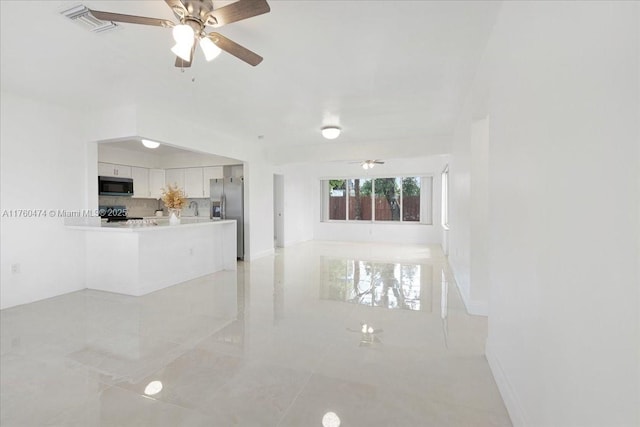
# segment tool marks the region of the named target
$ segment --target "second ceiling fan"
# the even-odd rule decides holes
[[[192,63],[197,40],[208,62],[213,60],[222,50],[253,66],[258,65],[264,58],[216,32],[206,32],[206,27],[218,28],[225,25],[269,12],[270,8],[266,0],[240,0],[219,8],[214,8],[213,0],[165,0],[179,21],[178,25],[169,20],[99,11],[89,10],[95,18],[105,21],[157,26],[168,28],[173,28],[173,34],[176,44],[171,50],[177,56],[175,66],[183,68],[190,67]]]
[[[363,169],[367,170],[368,169],[372,169],[375,165],[379,164],[383,164],[386,162],[379,160],[366,160],[362,161],[350,162],[351,163],[357,163],[361,165]]]

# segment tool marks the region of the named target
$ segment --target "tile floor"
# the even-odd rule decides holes
[[[487,331],[487,318],[467,316],[440,249],[432,247],[309,242],[278,251],[276,256],[239,264],[238,272],[221,272],[138,298],[87,290],[1,311],[1,426],[8,426],[358,426],[511,426],[510,421],[482,351]]]

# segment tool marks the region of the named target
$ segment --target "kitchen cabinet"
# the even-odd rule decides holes
[[[98,162],[98,175],[133,179],[134,191],[133,198],[150,198],[161,199],[163,189],[169,185],[175,185],[184,191],[188,198],[210,198],[210,180],[223,178],[223,166],[218,166],[160,169],[151,169],[142,167],[121,165],[102,162]]]
[[[204,197],[203,184],[203,168],[185,168],[185,185],[184,187],[187,197],[192,198],[200,198]]]
[[[150,198],[149,179],[149,169],[145,168],[137,167],[131,167],[131,174],[133,181],[133,198]]]
[[[165,169],[149,169],[149,193],[152,198],[160,199],[162,196],[162,189],[166,186],[165,175]],[[134,184],[135,186],[135,179]]]
[[[209,167],[203,167],[203,195],[206,199],[210,197],[210,180],[215,179],[223,179],[223,167],[219,166],[213,166]]]
[[[116,164],[98,162],[98,176],[107,176],[125,178],[132,178],[132,170],[131,166],[120,165]]]
[[[177,187],[184,190],[185,188],[185,169],[165,169],[165,181],[166,185],[170,185],[174,186],[177,185]]]

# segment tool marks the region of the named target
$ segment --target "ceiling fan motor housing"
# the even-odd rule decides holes
[[[217,24],[217,20],[211,15],[214,9],[212,0],[186,0],[184,3],[186,9],[187,15],[177,13],[178,17],[182,20],[196,21],[200,23],[201,30],[206,25],[213,25]]]

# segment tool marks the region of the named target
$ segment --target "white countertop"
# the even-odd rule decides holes
[[[224,224],[235,223],[237,220],[211,220],[207,218],[197,217],[182,218],[180,225],[168,225],[168,217],[155,217],[152,219],[163,220],[157,225],[134,225],[123,223],[103,223],[92,225],[67,225],[67,228],[79,230],[106,232],[147,232],[167,230],[177,230],[187,228],[209,226],[215,226]]]

